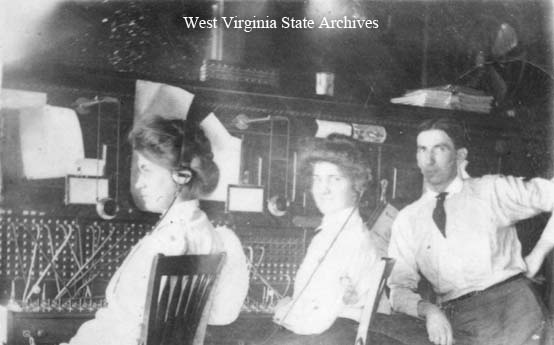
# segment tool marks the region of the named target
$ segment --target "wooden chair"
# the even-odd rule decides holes
[[[203,344],[211,303],[211,295],[224,260],[225,253],[213,255],[191,255],[171,256],[157,255],[153,261],[151,274],[148,286],[143,328],[140,345],[169,345],[173,344],[186,345],[199,345]]]
[[[365,301],[356,337],[355,345],[367,345],[367,336],[370,324],[374,314],[376,313],[382,295],[385,289],[387,279],[391,272],[395,262],[394,259],[388,258],[382,258],[375,270],[371,273],[378,275],[381,279],[374,281],[376,282],[369,290],[365,297]]]

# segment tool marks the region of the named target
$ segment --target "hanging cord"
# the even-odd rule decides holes
[[[272,290],[276,293],[278,298],[283,298],[286,292],[282,294],[278,292],[276,288],[271,285],[264,275],[260,273],[257,266],[260,264],[254,264],[252,260],[251,260],[247,256],[247,263],[253,275],[259,279],[267,288]]]
[[[107,162],[107,152],[103,149],[101,144],[102,108],[102,103],[115,103],[117,106],[116,140],[115,175],[115,192],[114,201],[117,207],[119,200],[119,190],[120,160],[121,114],[121,103],[118,99],[111,97],[101,97],[95,96],[93,101],[88,104],[97,104],[96,137],[96,192],[96,200],[99,201],[99,185],[100,181],[99,176],[103,176],[105,174],[100,174],[100,162],[104,162],[104,173]]]
[[[75,285],[75,281],[84,277],[94,269],[101,262],[101,258],[94,258],[100,250],[104,248],[107,242],[113,235],[113,230],[100,244],[78,271],[74,274],[72,278],[57,295],[55,299],[59,298],[67,291],[68,287]],[[157,229],[162,222],[166,217],[169,211],[174,205],[178,199],[184,186],[180,186],[175,193],[173,198],[169,206],[162,214],[158,220],[149,232],[147,232],[145,236],[150,235],[153,231]],[[121,240],[129,230],[129,229],[119,238],[118,238],[117,242],[110,246],[109,247],[107,252],[110,252],[113,247]],[[131,250],[126,253],[128,258],[138,246],[134,245],[136,246]],[[114,286],[117,286],[119,282],[119,277],[118,279]],[[86,271],[83,270],[87,267]],[[122,255],[118,256],[121,257]]]
[[[99,200],[99,183],[100,169],[100,162],[101,140],[101,103],[98,98],[99,97],[95,96],[94,101],[98,101],[97,108],[97,120],[96,143],[96,176],[97,174],[96,183],[96,202],[100,201]]]
[[[255,120],[263,120],[261,121],[269,120],[270,126],[269,150],[268,165],[268,185],[268,189],[267,193],[268,197],[271,197],[272,165],[272,161],[275,160],[274,155],[274,144],[275,128],[274,121],[286,121],[286,129],[287,133],[286,135],[285,160],[286,164],[285,169],[285,188],[284,195],[286,200],[289,201],[288,196],[288,184],[289,166],[288,168],[290,145],[290,121],[288,117],[280,116],[274,116],[270,115],[266,118],[260,119]]]
[[[52,238],[51,229],[45,224],[35,224],[37,232],[37,237],[32,232],[32,228],[31,230],[25,229],[25,230],[31,238],[33,243],[38,243],[40,237],[38,234],[43,230],[41,229],[46,229],[47,234],[51,252],[52,258],[48,257],[47,253],[39,244],[38,249],[38,253],[42,259],[49,263],[53,261],[54,259],[55,252]],[[56,285],[59,291],[59,284],[61,280],[63,280],[59,273],[57,271],[54,264],[49,268],[51,268],[54,274],[56,282]],[[26,300],[27,295],[24,293],[22,300]],[[38,286],[40,284],[34,284]]]
[[[119,204],[119,191],[120,159],[120,140],[121,132],[120,134],[121,120],[121,104],[118,100],[117,105],[117,123],[116,128],[117,126],[116,145],[116,160],[115,165],[116,163],[115,182],[115,194],[114,199],[116,206]]]

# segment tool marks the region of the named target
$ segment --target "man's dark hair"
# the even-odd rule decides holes
[[[437,130],[442,130],[449,136],[453,143],[455,149],[466,148],[468,144],[468,140],[464,126],[459,122],[450,118],[440,117],[442,118],[434,118],[426,120],[418,126],[417,135],[424,131],[436,129]]]

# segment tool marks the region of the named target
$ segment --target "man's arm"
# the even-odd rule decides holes
[[[392,226],[391,238],[389,246],[389,256],[395,259],[396,261],[388,281],[388,285],[391,290],[391,303],[394,310],[416,317],[418,317],[418,304],[422,299],[420,295],[415,292],[417,288],[420,278],[418,271],[415,255],[415,251],[412,247],[413,241],[409,236],[408,229],[409,224],[400,214],[394,222]]]
[[[535,178],[527,181],[523,179],[508,176],[506,177],[500,177],[495,180],[493,192],[493,205],[501,223],[512,224],[520,220],[526,219],[536,215],[542,212],[550,212],[554,211],[554,182],[540,178]],[[533,277],[540,268],[544,260],[548,254],[554,247],[554,221],[550,218],[539,240],[531,252],[525,259],[528,269],[526,273],[528,277]]]
[[[420,317],[425,318],[426,322],[426,327],[428,334],[429,340],[435,344],[440,345],[453,345],[453,331],[450,323],[447,317],[439,307],[429,302],[421,300],[418,304],[418,313]]]
[[[420,295],[415,292],[417,288],[420,278],[415,257],[415,251],[411,245],[415,243],[409,236],[409,225],[402,217],[398,217],[393,224],[392,231],[391,240],[389,248],[389,255],[397,261],[390,276],[388,285],[391,289],[391,302],[395,310],[416,317],[424,318],[426,321],[426,326],[430,342],[439,345],[452,345],[453,341],[453,333],[450,323],[445,315],[438,306],[422,299]]]
[[[541,237],[534,247],[532,251],[525,257],[525,261],[527,266],[527,270],[526,275],[530,278],[534,277],[542,265],[546,257],[554,248],[554,239],[552,235],[554,232],[554,221],[552,216],[547,223],[545,228]]]

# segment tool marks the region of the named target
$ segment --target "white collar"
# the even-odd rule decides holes
[[[458,193],[462,191],[463,185],[463,180],[458,176],[457,175],[454,179],[447,187],[447,188],[443,191],[448,193],[447,198],[448,198],[453,195]],[[439,193],[428,189],[424,195],[425,198],[432,199],[436,198]]]
[[[183,201],[179,200],[175,201],[174,203],[166,213],[162,222],[160,225],[177,220],[182,220],[180,219],[188,220],[192,218],[194,213],[199,207],[199,202],[196,198],[192,200]]]
[[[353,219],[359,218],[359,211],[357,207],[351,207],[329,214],[325,214],[319,227],[323,232],[338,232],[348,220],[349,224]]]

